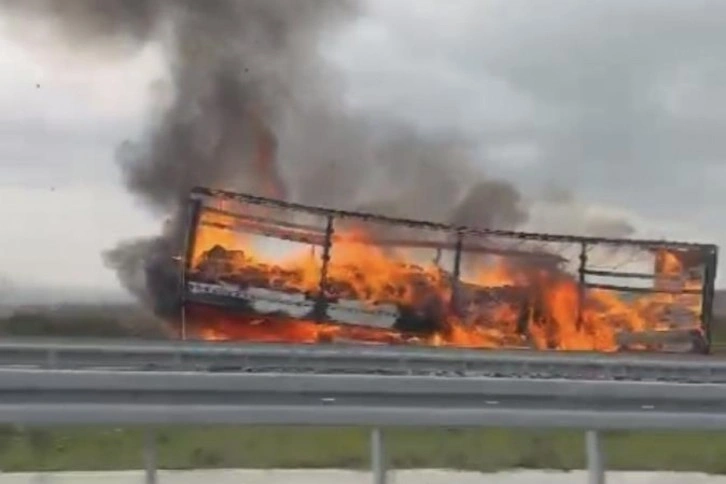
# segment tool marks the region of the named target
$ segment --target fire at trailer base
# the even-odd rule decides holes
[[[608,351],[631,350],[708,352],[717,249],[714,245],[593,238],[479,230],[303,206],[277,200],[198,188],[191,193],[187,250],[183,271],[183,332],[185,337],[218,340],[314,343],[347,342],[485,348],[517,348]]]

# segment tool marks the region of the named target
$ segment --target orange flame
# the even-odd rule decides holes
[[[597,289],[582,290],[575,279],[561,271],[514,267],[501,257],[487,267],[468,277],[462,277],[462,285],[469,291],[459,307],[450,304],[453,294],[451,275],[432,262],[419,264],[407,250],[377,247],[362,230],[354,229],[337,233],[327,271],[326,298],[333,300],[356,300],[373,310],[387,304],[412,310],[419,324],[435,321],[429,331],[414,331],[405,327],[379,328],[370,325],[319,321],[314,316],[294,317],[284,314],[242,314],[200,305],[191,305],[188,312],[190,325],[198,337],[210,340],[237,340],[312,343],[340,340],[387,344],[416,344],[478,348],[521,347],[526,346],[543,349],[615,351],[620,347],[617,336],[620,331],[639,332],[669,329],[663,317],[664,308],[681,296],[654,293],[625,301],[612,291]],[[232,231],[237,219],[229,214],[203,210],[198,228],[190,267],[196,277],[272,289],[276,291],[314,296],[319,293],[321,263],[320,248],[302,250],[284,258],[269,258],[255,248],[250,236]],[[671,280],[684,273],[683,263],[676,254],[662,251],[657,254],[656,286],[660,277]],[[700,311],[700,295],[687,302],[694,328]],[[699,278],[684,279],[681,284],[686,288],[698,287]],[[502,291],[503,297],[487,299],[487,293]]]

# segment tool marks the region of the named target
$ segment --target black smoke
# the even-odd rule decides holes
[[[127,288],[162,315],[174,312],[178,292],[177,267],[183,244],[183,203],[190,188],[196,185],[242,191],[343,208],[375,210],[386,214],[480,226],[517,227],[528,220],[527,209],[516,187],[505,181],[487,179],[476,165],[476,151],[456,135],[429,136],[385,120],[363,118],[347,109],[337,74],[320,53],[322,42],[334,42],[336,32],[356,19],[361,6],[353,0],[0,0],[7,18],[21,28],[51,29],[65,46],[103,62],[120,53],[130,55],[152,42],[161,47],[168,74],[168,102],[162,111],[152,115],[142,138],[126,142],[118,151],[118,159],[128,189],[151,208],[166,214],[169,220],[157,238],[122,242],[105,257]]]

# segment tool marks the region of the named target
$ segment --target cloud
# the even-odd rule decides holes
[[[152,48],[143,51],[137,56],[128,59],[105,64],[94,63],[78,58],[67,60],[60,49],[26,49],[0,36],[0,152],[2,159],[0,166],[0,186],[43,188],[100,183],[109,184],[120,183],[118,169],[112,159],[116,146],[139,129],[138,125],[149,110],[153,108],[151,86],[162,74],[154,59],[157,54]]]
[[[460,127],[478,144],[483,159],[482,168],[514,180],[531,202],[529,229],[580,233],[596,229],[621,235],[721,243],[726,242],[726,232],[717,225],[726,197],[718,182],[726,175],[726,138],[721,134],[726,126],[726,59],[721,55],[726,39],[721,20],[726,16],[726,3],[716,0],[677,1],[661,0],[592,2],[572,0],[544,3],[533,0],[461,0],[453,2],[410,0],[369,0],[369,14],[328,54],[346,70],[353,105],[395,114],[434,130]],[[553,203],[542,192],[549,185],[567,187],[570,199]]]
[[[84,187],[75,187],[55,189],[0,187],[0,218],[3,222],[3,248],[0,258],[3,276],[19,284],[38,283],[69,287],[80,287],[105,290],[118,287],[115,275],[104,267],[100,254],[103,250],[114,246],[120,239],[152,233],[158,228],[158,222],[141,210],[119,186],[97,184]]]
[[[721,53],[726,37],[721,20],[726,14],[726,3],[717,0],[685,2],[662,0],[592,2],[568,0],[545,4],[532,0],[507,0],[436,2],[371,0],[371,15],[335,53],[351,74],[360,105],[389,106],[403,116],[440,126],[464,125],[486,153],[512,152],[525,145],[537,162],[491,156],[491,167],[517,178],[523,185],[535,185],[549,179],[574,188],[583,198],[628,207],[654,216],[678,218],[709,210],[726,201],[709,176],[714,166],[721,166],[726,149],[726,138],[720,135],[726,127],[726,83],[726,62]],[[368,46],[377,46],[382,55],[362,57]]]
[[[85,128],[101,122],[117,123],[135,119],[147,111],[152,102],[150,83],[164,75],[158,60],[158,48],[152,46],[131,57],[100,63],[77,56],[68,56],[67,50],[50,47],[46,44],[44,49],[14,42],[0,36],[0,106],[3,111],[2,120],[5,125],[14,121],[32,119],[45,124],[62,124]]]

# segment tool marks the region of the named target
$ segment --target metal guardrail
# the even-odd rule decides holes
[[[726,385],[640,382],[557,381],[485,378],[477,377],[456,379],[432,376],[241,374],[213,374],[197,372],[127,372],[115,371],[2,369],[0,373],[0,422],[30,424],[265,424],[387,426],[497,426],[611,429],[675,429],[680,428],[705,429],[726,428]]]
[[[199,424],[352,425],[373,427],[371,442],[374,482],[386,481],[385,449],[380,428],[389,426],[504,427],[568,428],[587,429],[587,451],[590,482],[604,482],[605,473],[597,431],[612,429],[726,429],[726,361],[699,357],[672,356],[470,351],[425,348],[262,345],[238,345],[180,342],[0,340],[0,422],[31,425],[104,424]],[[147,430],[144,450],[147,483],[156,483],[156,464],[153,431]],[[22,364],[35,369],[11,368]]]
[[[463,350],[455,349],[378,346],[237,344],[198,342],[92,340],[81,342],[50,340],[2,340],[0,344],[0,366],[64,369],[111,368],[121,370],[199,370],[211,372],[266,372],[335,374],[340,373],[359,374],[477,376],[510,378],[659,381],[687,383],[726,383],[726,360],[694,355],[662,355]]]

